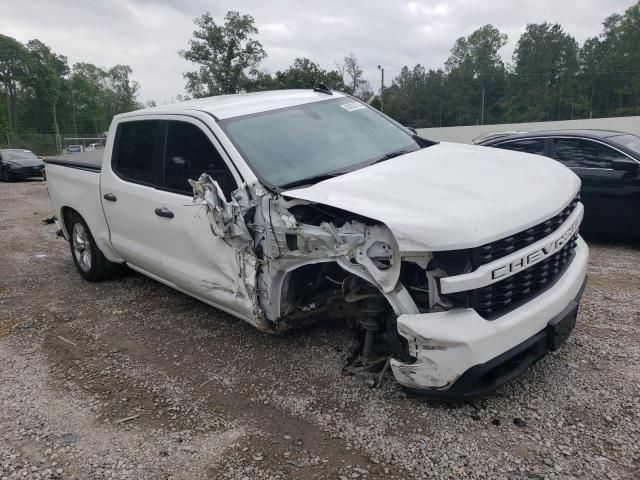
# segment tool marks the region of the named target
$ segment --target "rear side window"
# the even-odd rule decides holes
[[[161,156],[163,132],[163,121],[149,120],[143,121],[134,121],[121,123],[118,128],[117,141],[117,147],[112,161],[114,170],[122,177],[133,182],[152,185],[157,184],[159,176],[159,162],[155,160]]]
[[[542,155],[546,155],[545,148],[545,139],[522,139],[520,140],[512,141],[499,144],[494,146],[498,148],[534,154]]]
[[[611,168],[611,162],[615,159],[623,159],[627,158],[625,155],[607,146],[600,143],[585,139],[569,138],[557,138],[554,142],[554,158],[558,160],[568,167],[589,168]]]
[[[231,173],[218,151],[203,131],[198,127],[192,124],[184,122],[170,121],[168,127],[165,158],[164,163],[164,188],[180,193],[192,195],[193,191],[187,179],[197,180],[202,173],[206,173],[218,182],[228,200],[231,192],[237,189],[237,185]]]
[[[637,154],[640,154],[640,137],[634,135],[628,134],[623,134],[625,135],[620,135],[609,138],[609,140],[619,144],[631,150]]]

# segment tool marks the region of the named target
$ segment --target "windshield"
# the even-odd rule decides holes
[[[374,162],[399,151],[412,151],[420,148],[415,139],[406,131],[365,105],[350,98],[338,98],[262,113],[228,119],[221,123],[229,137],[260,179],[274,187],[284,187],[302,184],[308,179],[310,183],[324,176],[351,171]]]
[[[613,137],[612,140],[621,145],[629,149],[638,154],[640,154],[640,138],[634,135],[628,134],[624,134],[626,135],[621,135]]]
[[[1,153],[2,158],[6,160],[29,159],[36,159],[38,158],[35,154],[30,151],[26,150],[3,150]]]

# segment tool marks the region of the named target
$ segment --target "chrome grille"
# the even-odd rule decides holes
[[[552,285],[562,274],[572,258],[578,237],[577,233],[565,246],[553,255],[534,265],[503,280],[482,288],[460,293],[467,294],[467,306],[475,309],[481,316],[490,319],[500,315],[521,305],[531,298],[538,295]]]
[[[554,283],[562,274],[570,262],[576,246],[578,235],[576,234],[564,247],[550,257],[522,271],[486,287],[444,295],[451,303],[453,307],[473,308],[486,319],[493,319],[514,309],[541,293]],[[559,214],[531,228],[505,238],[472,249],[442,252],[436,252],[434,258],[437,262],[434,266],[440,267],[450,275],[458,275],[474,270],[483,265],[499,259],[526,247],[556,231],[573,212],[580,200],[579,193]]]
[[[519,250],[549,235],[559,228],[562,224],[572,213],[580,200],[580,193],[559,214],[541,223],[521,232],[484,245],[470,250],[471,257],[472,271],[480,266],[505,256],[511,253]]]

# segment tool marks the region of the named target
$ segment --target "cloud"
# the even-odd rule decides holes
[[[605,17],[615,12],[620,13],[633,4],[635,0],[582,0],[578,9],[574,3],[551,0],[510,1],[506,0],[416,0],[407,2],[375,0],[350,2],[331,0],[322,2],[296,1],[265,2],[257,0],[211,2],[207,0],[6,0],[0,3],[0,32],[24,42],[36,37],[70,59],[70,64],[83,61],[105,66],[128,63],[133,69],[133,78],[141,84],[141,100],[152,99],[160,103],[169,101],[184,90],[183,73],[194,67],[178,57],[177,51],[186,48],[194,27],[192,19],[207,11],[220,21],[230,9],[253,15],[260,32],[259,38],[269,56],[261,66],[271,72],[288,67],[296,57],[305,56],[329,69],[349,53],[354,53],[364,66],[365,74],[374,86],[379,82],[378,64],[384,65],[387,80],[395,76],[403,65],[421,64],[433,68],[442,67],[455,40],[490,22],[509,36],[509,42],[501,51],[504,61],[510,61],[518,38],[528,23],[558,22],[580,42],[601,32],[601,24]]]

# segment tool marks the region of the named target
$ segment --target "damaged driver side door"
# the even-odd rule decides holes
[[[230,199],[231,192],[238,188],[238,177],[233,175],[230,166],[221,154],[222,150],[211,132],[200,120],[188,117],[177,117],[181,119],[166,121],[166,138],[163,159],[162,185],[156,192],[156,210],[163,214],[157,217],[158,242],[162,253],[162,263],[165,277],[179,289],[199,299],[240,317],[253,324],[255,320],[251,295],[246,289],[244,261],[237,248],[224,238],[214,234],[205,206],[201,203],[194,203],[193,189],[188,180],[198,180],[202,174],[208,174],[218,185],[226,200]],[[255,273],[251,278],[255,281]]]

